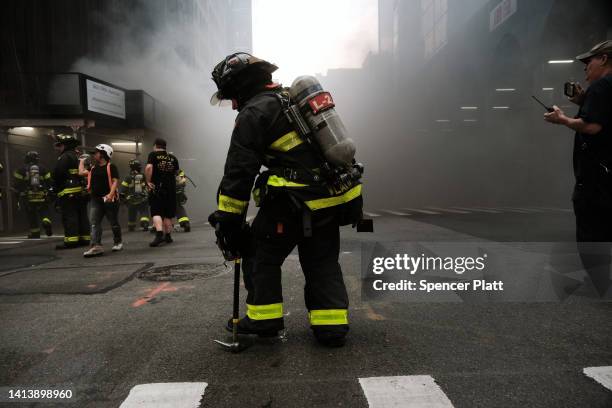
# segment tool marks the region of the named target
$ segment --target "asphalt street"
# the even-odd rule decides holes
[[[144,384],[192,383],[202,388],[196,393],[202,407],[363,407],[372,406],[443,407],[582,407],[597,408],[612,407],[611,390],[584,374],[585,367],[612,367],[612,303],[569,299],[563,302],[440,303],[371,299],[362,297],[361,252],[363,244],[409,241],[434,242],[572,242],[574,216],[568,209],[516,208],[455,208],[373,209],[368,213],[375,218],[376,233],[358,233],[344,227],[340,260],[350,298],[351,335],[344,348],[328,349],[317,345],[310,334],[303,299],[303,279],[296,253],[289,256],[282,271],[287,332],[280,339],[258,340],[240,355],[221,350],[212,340],[228,338],[222,327],[231,313],[232,269],[223,265],[210,226],[197,222],[191,233],[174,233],[175,243],[155,249],[147,247],[152,235],[141,232],[126,233],[124,251],[84,260],[81,250],[54,251],[57,238],[28,241],[15,237],[0,238],[0,387],[40,388],[49,386],[74,390],[71,402],[57,403],[59,407],[120,407],[127,400],[131,390]],[[376,402],[375,388],[363,379],[394,376],[395,387],[432,377],[434,382],[420,391],[436,388],[442,396],[435,402],[426,395],[408,395],[405,403],[384,406]],[[3,402],[0,406],[56,406],[49,403]]]

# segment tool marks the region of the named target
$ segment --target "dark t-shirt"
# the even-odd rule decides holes
[[[595,135],[576,133],[574,144],[573,162],[576,182],[585,185],[591,185],[598,182],[605,173],[604,165],[612,174],[612,75],[608,75],[592,83],[586,91],[585,98],[577,116],[587,123],[595,123],[602,126],[602,130]]]
[[[175,156],[165,151],[154,151],[149,154],[147,164],[151,164],[153,167],[152,181],[155,185],[157,191],[175,192],[176,186],[176,175],[179,170],[179,162]]]
[[[110,193],[110,189],[106,165],[101,166],[97,165],[91,169],[91,192],[92,196],[97,197],[103,197]],[[111,179],[119,179],[119,173],[117,167],[111,163],[110,166],[111,175]]]

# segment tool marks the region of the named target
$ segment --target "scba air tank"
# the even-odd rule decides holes
[[[324,91],[318,80],[312,76],[300,76],[294,80],[289,91],[292,101],[298,105],[301,114],[312,133],[314,141],[319,145],[326,160],[337,166],[348,167],[352,165],[356,150],[353,140],[348,137],[346,129],[334,107],[335,105],[329,92]]]

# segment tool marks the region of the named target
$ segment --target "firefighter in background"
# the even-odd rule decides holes
[[[84,186],[85,180],[78,174],[79,162],[79,156],[75,150],[78,144],[77,140],[73,135],[65,134],[57,134],[54,146],[59,154],[53,174],[54,186],[61,214],[64,231],[64,243],[56,246],[56,249],[62,249],[75,248],[81,246],[90,246],[90,226],[87,214],[87,192]]]
[[[314,337],[323,345],[334,347],[343,345],[348,329],[348,297],[339,263],[340,226],[358,222],[362,212],[361,184],[356,180],[340,190],[332,189],[321,176],[324,164],[312,146],[298,134],[284,113],[286,94],[280,85],[272,83],[272,73],[278,68],[274,65],[245,53],[237,53],[227,57],[214,68],[212,76],[219,90],[210,101],[232,100],[232,105],[238,110],[217,198],[218,208],[208,219],[215,230],[218,244],[227,259],[243,258],[245,288],[248,292],[246,316],[239,321],[238,333],[272,337],[284,328],[283,299],[281,281],[281,265],[294,248],[298,247],[300,263],[305,276],[305,302]],[[244,221],[254,180],[253,196],[260,209],[251,226],[254,242],[250,238]],[[260,174],[262,165],[269,169]],[[226,328],[231,328],[231,318]]]
[[[176,178],[176,191],[177,207],[176,214],[177,220],[180,226],[184,232],[190,232],[190,220],[184,207],[187,201],[187,197],[185,193],[187,178],[183,170],[180,170]]]
[[[27,214],[30,228],[28,238],[40,238],[40,229],[41,223],[47,236],[52,236],[52,223],[49,216],[48,205],[49,191],[52,185],[51,174],[46,168],[39,163],[39,154],[35,151],[30,151],[26,153],[24,160],[24,166],[13,173],[13,177],[14,181],[13,186],[18,194],[19,209],[24,209]]]
[[[148,231],[150,222],[147,190],[145,177],[142,171],[142,166],[140,160],[134,159],[129,161],[130,173],[122,182],[119,191],[121,199],[128,206],[128,231],[134,231],[137,224],[137,218],[140,217],[138,221],[143,231]]]

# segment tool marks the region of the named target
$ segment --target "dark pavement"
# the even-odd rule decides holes
[[[197,223],[191,233],[174,233],[174,244],[154,249],[147,247],[152,235],[140,232],[125,233],[125,250],[112,254],[106,237],[108,253],[96,259],[83,259],[82,250],[54,251],[54,240],[23,242],[16,238],[2,238],[11,244],[0,245],[0,386],[64,386],[74,391],[73,404],[56,404],[62,407],[119,407],[135,385],[152,383],[207,382],[202,407],[368,407],[368,403],[358,379],[367,377],[428,375],[434,378],[454,407],[612,407],[612,392],[583,374],[585,367],[612,366],[612,303],[577,302],[553,303],[404,303],[385,301],[368,302],[361,300],[360,251],[362,242],[491,240],[496,241],[572,241],[574,216],[566,210],[476,211],[421,213],[401,209],[402,216],[376,210],[375,234],[359,234],[345,227],[340,259],[351,301],[349,341],[343,349],[327,349],[316,345],[309,331],[303,298],[303,280],[296,254],[285,262],[283,280],[287,333],[283,339],[259,340],[242,354],[231,354],[217,348],[212,339],[228,337],[222,328],[231,312],[232,269],[225,268],[213,241],[213,231],[206,225]],[[49,404],[0,403],[0,406],[53,406]],[[170,272],[149,268],[181,264]]]

